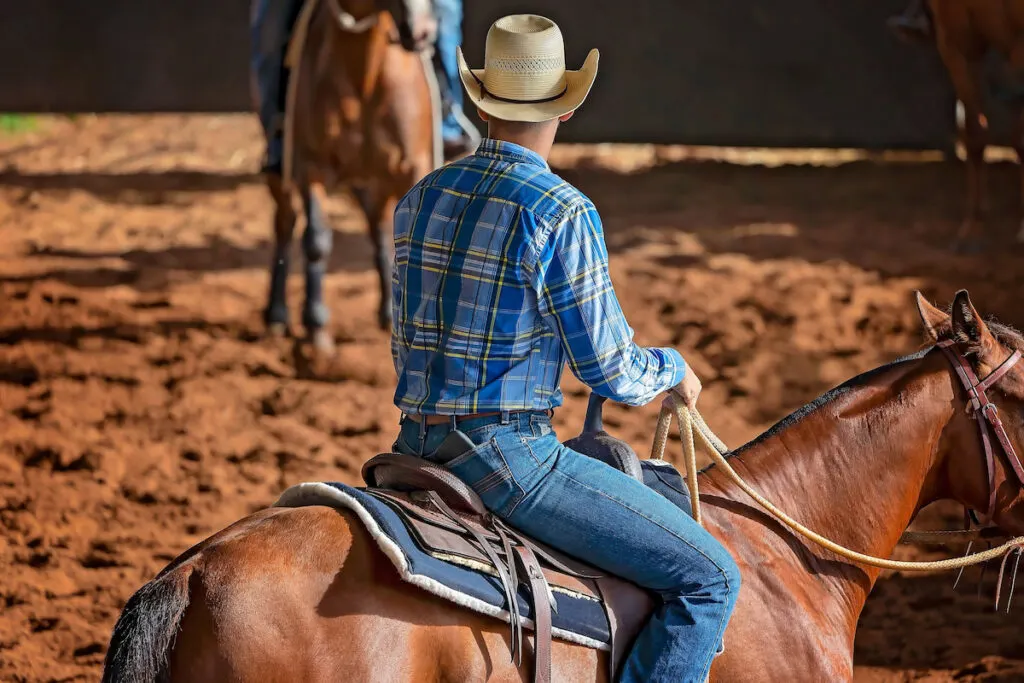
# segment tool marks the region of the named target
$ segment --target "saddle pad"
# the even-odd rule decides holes
[[[366,490],[334,482],[324,483],[313,482],[295,485],[284,491],[274,505],[278,507],[295,507],[320,505],[349,510],[356,514],[383,553],[391,560],[403,580],[439,597],[476,612],[501,619],[507,623],[510,617],[504,606],[504,592],[497,578],[459,557],[442,559],[423,547],[416,534],[387,502],[370,494]],[[557,610],[552,615],[554,637],[594,649],[609,650],[609,624],[602,604],[585,585],[550,575],[545,571],[547,578],[552,581]],[[667,498],[689,515],[691,511],[689,493],[679,472],[670,463],[654,460],[642,460],[641,467],[645,484]],[[531,602],[520,589],[517,598],[524,628],[533,629]]]
[[[439,597],[476,612],[498,618],[507,623],[510,617],[504,606],[504,593],[497,577],[434,557],[420,547],[398,513],[385,502],[368,494],[365,490],[334,482],[321,483],[312,482],[295,485],[284,491],[273,506],[280,507],[295,507],[323,505],[352,511],[360,520],[383,553],[391,560],[403,580]],[[609,650],[609,624],[601,603],[588,596],[569,591],[555,592],[557,611],[552,613],[553,637],[599,650]],[[523,627],[533,630],[531,602],[521,588],[517,596]]]

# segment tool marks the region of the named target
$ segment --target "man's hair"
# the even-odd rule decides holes
[[[515,135],[520,135],[530,133],[546,125],[550,124],[550,121],[538,122],[532,122],[510,121],[501,119],[494,117],[490,117],[489,124],[507,133]]]

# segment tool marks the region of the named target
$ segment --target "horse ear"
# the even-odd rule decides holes
[[[975,352],[983,355],[995,348],[995,338],[972,304],[966,290],[960,290],[955,297],[952,309],[952,327],[954,340],[960,343],[969,344],[971,352]]]
[[[942,333],[948,329],[950,322],[950,316],[945,312],[932,305],[918,290],[915,295],[918,312],[926,332],[932,342],[937,342],[940,338]]]

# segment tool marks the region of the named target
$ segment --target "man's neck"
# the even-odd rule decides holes
[[[536,153],[546,160],[548,160],[558,127],[557,122],[552,125],[529,126],[521,128],[515,125],[509,126],[490,124],[488,130],[488,137],[494,139],[511,143],[524,147]]]

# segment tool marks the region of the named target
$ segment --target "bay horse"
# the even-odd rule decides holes
[[[985,114],[982,61],[990,50],[996,52],[1006,64],[1007,87],[1001,95],[1012,104],[1015,115],[1013,146],[1021,163],[1020,190],[1020,210],[1017,242],[1024,242],[1024,0],[928,0],[937,47],[959,102],[957,121],[958,133],[966,154],[966,214],[958,232],[958,244],[964,247],[977,248],[979,241],[978,232],[984,221],[987,208],[984,153],[988,140],[988,121]]]
[[[301,240],[305,259],[305,299],[301,321],[314,348],[328,352],[334,346],[326,327],[330,316],[323,294],[323,282],[333,244],[333,232],[324,210],[328,187],[345,186],[352,189],[368,224],[379,282],[378,324],[385,329],[390,325],[392,215],[396,201],[435,166],[440,146],[436,139],[436,98],[428,80],[434,77],[417,51],[431,42],[434,25],[430,0],[308,0],[297,21],[288,59],[292,69],[286,107],[284,172],[267,176],[267,185],[275,204],[275,240],[265,321],[272,336],[287,334],[289,322],[286,287],[296,215],[292,202],[295,187],[299,188],[307,224]]]
[[[504,622],[464,610],[403,582],[354,514],[324,506],[259,510],[186,551],[129,599],[114,629],[105,663],[103,682],[192,681],[523,681],[528,674],[509,661],[509,632]],[[990,522],[1012,535],[1024,533],[1024,494],[1003,453],[996,456],[992,474],[993,506],[989,508],[989,476],[979,434],[960,381],[941,349],[932,347],[852,379],[789,416],[731,456],[731,463],[751,485],[811,528],[848,547],[887,558],[918,511],[935,500],[951,499],[977,510],[991,510]],[[853,644],[858,617],[881,570],[857,565],[803,541],[751,503],[717,467],[700,473],[705,526],[732,552],[744,575],[739,601],[725,636],[725,652],[714,661],[710,680],[734,682],[850,681],[853,674]],[[1010,329],[983,322],[965,292],[959,292],[949,315],[918,297],[918,308],[931,341],[952,340],[982,378],[1024,346],[1024,338]],[[553,681],[607,681],[605,653],[556,640],[552,652]],[[1024,364],[1015,364],[989,392],[1001,412],[1010,441],[1024,448]]]

